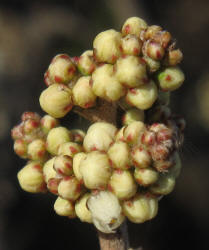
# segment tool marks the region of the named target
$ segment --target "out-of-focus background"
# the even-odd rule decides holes
[[[173,1],[159,0],[91,0],[51,1],[1,0],[0,7],[0,163],[0,250],[41,250],[45,249],[62,250],[99,249],[95,228],[91,225],[60,217],[53,210],[54,196],[48,195],[33,195],[20,190],[16,177],[17,171],[26,163],[13,153],[13,143],[10,137],[10,128],[18,123],[23,111],[36,111],[42,114],[38,100],[40,93],[45,87],[43,81],[43,75],[52,57],[58,53],[67,53],[72,56],[79,55],[85,50],[92,48],[92,42],[96,34],[106,29],[113,28],[119,30],[126,19],[131,16],[138,16],[143,18],[150,24],[157,24],[170,31],[177,41],[184,54],[184,59],[181,66],[187,76],[183,87],[172,94],[172,109],[186,118],[187,126],[184,147],[182,151],[183,167],[181,175],[178,179],[175,190],[160,201],[159,214],[154,220],[140,225],[129,224],[130,239],[132,247],[143,246],[143,250],[209,249],[209,124],[209,0],[177,0]]]

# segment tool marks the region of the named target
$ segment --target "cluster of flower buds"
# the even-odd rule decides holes
[[[57,214],[71,218],[77,217],[84,222],[93,223],[97,229],[105,233],[112,233],[119,227],[126,217],[134,223],[142,223],[155,217],[158,211],[159,200],[174,189],[175,181],[181,171],[181,162],[178,151],[182,143],[185,124],[183,119],[172,114],[169,105],[170,92],[180,87],[184,80],[184,74],[177,65],[182,60],[182,54],[179,49],[175,49],[175,45],[169,32],[165,31],[159,26],[148,26],[145,21],[137,17],[133,17],[126,20],[120,32],[110,29],[97,35],[93,43],[93,50],[86,51],[79,57],[70,57],[65,54],[57,55],[52,61],[44,77],[47,87],[40,96],[40,105],[48,114],[43,117],[31,112],[24,112],[21,124],[12,129],[12,136],[15,141],[14,150],[20,156],[29,160],[25,167],[19,171],[18,176],[19,183],[24,190],[32,193],[48,191],[58,196],[53,208]],[[84,109],[95,107],[98,98],[104,99],[108,102],[115,102],[117,106],[123,109],[123,114],[121,118],[122,127],[118,128],[113,124],[105,122],[96,122],[89,127],[86,133],[80,129],[71,130],[59,125],[57,118],[63,117],[76,105]]]

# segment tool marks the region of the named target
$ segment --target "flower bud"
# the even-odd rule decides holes
[[[62,216],[67,216],[71,218],[77,217],[76,216],[74,206],[72,202],[68,200],[64,199],[60,197],[58,197],[55,202],[54,207],[55,212],[59,215]]]
[[[164,57],[165,53],[165,51],[163,47],[158,43],[154,41],[150,40],[149,40],[144,43],[142,51],[143,51],[143,54],[153,59],[153,60],[157,60],[157,61],[162,59]]]
[[[169,66],[175,66],[181,62],[183,58],[183,55],[180,49],[177,49],[173,50],[169,50],[167,55],[166,56],[165,60],[165,64]]]
[[[19,139],[23,139],[24,136],[23,123],[22,123],[18,125],[13,127],[11,131],[11,136],[13,140]]]
[[[114,171],[110,179],[108,186],[109,191],[113,192],[118,198],[119,199],[128,199],[135,195],[137,190],[137,186],[132,175],[130,171],[118,169]]]
[[[72,129],[74,130],[70,130],[71,134],[72,134],[72,138],[73,142],[82,144],[85,136],[86,134],[83,130],[77,129]]]
[[[40,121],[41,118],[39,114],[35,112],[34,112],[27,111],[23,113],[21,117],[21,120],[24,121],[31,119],[33,120]]]
[[[73,157],[73,171],[76,178],[80,181],[82,180],[82,175],[80,171],[80,165],[82,161],[86,158],[87,154],[82,152],[78,153]]]
[[[108,101],[116,101],[125,94],[125,90],[124,88],[119,82],[116,78],[113,73],[113,66],[109,64],[104,64],[96,69],[93,73],[92,76],[92,88],[95,95],[107,100]]]
[[[67,155],[60,155],[56,157],[55,158],[53,166],[55,170],[59,175],[64,176],[68,176],[72,174],[73,172],[72,165],[73,167],[73,161],[71,157]]]
[[[58,151],[58,155],[65,155],[69,156],[73,158],[75,154],[76,154],[82,151],[82,147],[78,144],[73,142],[64,142],[66,143],[62,143],[59,147]]]
[[[58,195],[58,187],[61,181],[61,178],[57,178],[57,176],[54,178],[50,178],[47,183],[47,187],[50,192],[56,195]]]
[[[167,31],[157,31],[159,32],[154,32],[156,33],[152,36],[152,40],[157,43],[158,43],[165,49],[167,48],[170,42],[172,37],[171,38],[171,34]]]
[[[28,146],[28,150],[27,151],[29,159],[36,160],[42,160],[46,158],[47,154],[45,142],[45,140],[41,139],[37,139],[33,140]]]
[[[158,71],[161,65],[159,61],[157,61],[146,55],[144,55],[142,59],[146,62],[146,67],[147,65],[148,72],[153,73],[157,71],[157,69]]]
[[[118,141],[111,145],[107,153],[112,167],[114,168],[123,169],[128,169],[130,166],[130,157],[129,152],[130,150],[128,146],[125,142]]]
[[[167,172],[169,168],[170,169],[175,164],[173,155],[169,156],[169,152],[164,153],[165,149],[164,147],[160,147],[160,149],[159,152],[154,155],[154,158],[153,155],[153,150],[152,153],[152,157],[156,160],[153,163],[153,167],[159,172]],[[162,151],[161,153],[160,151],[161,149]],[[166,159],[167,154],[168,156]],[[165,156],[163,155],[166,154]]]
[[[46,89],[42,92],[39,101],[42,109],[47,113],[55,118],[60,118],[65,116],[71,109],[73,104],[72,101],[72,91],[66,86],[62,84],[52,84]]]
[[[73,100],[74,104],[79,106],[83,108],[87,108],[91,107],[95,105],[96,97],[89,83],[90,81],[90,76],[82,76],[84,77],[80,77],[74,86],[72,90],[73,96]]]
[[[24,133],[27,134],[36,133],[37,131],[38,128],[39,130],[40,122],[39,120],[29,119],[27,120],[25,120],[23,126]]]
[[[145,30],[147,27],[147,26],[146,22],[142,19],[138,17],[131,17],[127,19],[124,24],[122,28],[122,35],[125,36],[128,34],[132,34],[138,36],[136,37],[140,37],[140,35],[141,31]]]
[[[46,185],[44,181],[43,171],[42,170],[42,166],[39,162],[33,161],[29,163],[18,172],[17,177],[20,185],[22,189],[28,192],[33,193],[45,192],[46,190]]]
[[[159,26],[155,25],[150,25],[152,26],[149,26],[144,34],[145,41],[146,40],[152,39],[152,38],[157,32],[162,30],[163,29]]]
[[[139,184],[143,186],[148,186],[154,183],[158,180],[159,174],[157,171],[149,167],[147,168],[135,168],[134,175],[135,179],[137,182]]]
[[[185,77],[184,78],[184,73],[179,69],[181,68],[175,67],[169,67],[167,68],[166,68],[157,75],[159,76],[157,76],[160,88],[164,91],[171,91],[175,90],[181,86],[184,81]]]
[[[101,191],[94,194],[92,194],[88,200],[87,204],[90,211],[92,215],[92,218],[93,222],[97,229],[104,233],[114,233],[117,228],[121,225],[125,218],[122,214],[122,209],[118,200],[116,196],[110,192],[108,191]]]
[[[22,158],[27,158],[28,154],[27,156],[27,150],[28,146],[27,142],[23,139],[16,139],[14,143],[14,150],[17,155]]]
[[[40,122],[41,124],[41,128],[45,134],[49,134],[47,133],[53,128],[57,127],[59,124],[59,123],[58,119],[56,119],[53,117],[49,115],[44,115],[46,116],[43,116]]]
[[[80,172],[83,178],[84,183],[87,188],[92,189],[105,189],[111,175],[111,168],[109,164],[108,158],[106,154],[98,152],[99,151],[95,151],[87,154],[86,158],[81,161],[80,166]]]
[[[153,105],[157,98],[158,92],[157,88],[155,84],[151,79],[149,82],[136,88],[129,89],[128,92],[126,96],[126,101],[136,107],[140,109],[144,110],[148,109]]]
[[[136,56],[140,54],[142,45],[142,41],[140,40],[134,35],[128,34],[130,35],[128,35],[123,38],[122,37],[121,44],[122,52],[127,55],[132,55]]]
[[[124,138],[127,143],[132,144],[132,145],[138,143],[136,142],[140,141],[142,133],[144,132],[146,128],[143,122],[139,121],[135,121],[133,122],[127,126],[124,130]]]
[[[172,177],[161,175],[156,183],[153,184],[149,189],[151,193],[158,195],[166,195],[172,192],[174,188],[175,184],[175,179]]]
[[[105,122],[97,122],[93,124],[88,128],[87,134],[88,133],[96,130],[103,131],[112,138],[114,138],[115,135],[117,131],[117,129],[113,124]]]
[[[128,125],[135,121],[139,121],[144,122],[144,111],[139,109],[133,108],[128,110],[127,110],[124,115],[122,119],[123,123],[123,125]]]
[[[118,59],[115,65],[115,74],[118,81],[129,88],[137,87],[141,85],[144,85],[147,81],[146,67],[145,63],[141,60],[141,58],[134,56],[126,56]]]
[[[59,196],[60,196],[65,199],[74,201],[78,199],[78,198],[81,194],[81,185],[78,180],[74,177],[70,176],[66,177],[64,177],[60,182],[58,188],[58,192]]]
[[[135,167],[138,168],[146,168],[150,166],[151,166],[152,160],[150,155],[147,150],[142,148],[143,147],[137,147],[133,148],[133,149],[131,153],[132,161]]]
[[[85,194],[77,200],[75,206],[75,210],[76,214],[81,221],[83,222],[92,223],[92,217],[91,213],[88,208],[87,206],[87,202],[90,197],[90,195],[91,194],[87,193]]]
[[[64,143],[67,142],[71,141],[71,136],[72,138],[70,131],[64,127],[59,127],[51,129],[47,136],[47,140],[46,138],[47,144],[47,150],[50,154],[54,155],[57,155],[58,153],[59,146]]]
[[[158,211],[158,202],[157,198],[152,197],[141,194],[137,194],[133,199],[126,201],[123,202],[123,212],[128,218],[131,222],[136,223],[142,223],[155,217]]]
[[[99,33],[93,41],[94,55],[95,57],[98,62],[104,62],[113,64],[121,54],[120,50],[121,40],[121,33],[116,31],[112,29]]]
[[[57,173],[56,172],[54,169],[53,164],[54,166],[54,163],[55,157],[52,158],[46,162],[45,163],[43,167],[43,172],[44,178],[46,183],[48,183],[49,179],[54,178],[55,178]]]
[[[75,66],[68,55],[66,54],[59,54],[53,58],[51,64],[49,65],[48,72],[48,77],[51,83],[66,84],[72,79],[75,74],[76,70],[76,68]]]
[[[96,63],[94,61],[93,56],[93,52],[92,50],[88,50],[84,52],[79,58],[77,64],[78,68],[82,75],[91,75],[93,71],[94,71],[96,67]]]

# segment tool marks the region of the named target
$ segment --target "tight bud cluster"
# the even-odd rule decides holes
[[[181,50],[176,49],[170,33],[155,25],[149,26],[143,19],[136,17],[130,17],[124,24],[120,32],[112,29],[99,33],[93,41],[93,49],[85,51],[80,57],[71,57],[66,54],[60,54],[53,58],[44,76],[47,87],[40,95],[40,105],[48,114],[41,118],[38,114],[31,112],[24,112],[21,123],[12,129],[12,137],[14,141],[14,150],[20,157],[30,160],[18,173],[18,180],[23,190],[34,193],[48,191],[57,196],[54,206],[54,210],[58,215],[73,218],[77,217],[84,222],[93,223],[97,229],[105,233],[113,233],[123,222],[126,217],[134,223],[142,223],[155,217],[158,211],[158,205],[160,198],[173,190],[181,169],[181,162],[178,151],[183,141],[183,132],[186,124],[183,119],[172,114],[169,106],[170,92],[180,87],[184,80],[184,75],[178,66],[182,58]],[[85,109],[96,107],[98,98],[103,99],[114,104],[120,110],[122,127],[118,128],[113,124],[105,122],[97,122],[91,125],[86,132],[79,129],[70,129],[59,124],[58,118],[62,118],[75,106]]]

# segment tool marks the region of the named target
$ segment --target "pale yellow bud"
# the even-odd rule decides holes
[[[122,37],[121,44],[122,50],[124,54],[129,55],[134,55],[136,56],[140,54],[142,45],[142,41],[139,39],[134,35],[128,34],[130,35],[128,35],[123,38]]]
[[[57,155],[58,153],[59,146],[64,143],[67,142],[71,141],[71,136],[72,138],[70,131],[64,127],[58,127],[50,130],[47,137],[47,149],[49,153],[53,155]]]
[[[81,194],[82,190],[81,189],[81,185],[78,180],[74,177],[73,177],[67,176],[69,177],[64,177],[60,182],[58,186],[58,192],[59,196],[60,196],[65,199],[74,201],[78,199],[78,198]]]
[[[82,152],[78,153],[73,157],[73,171],[76,178],[80,181],[82,180],[82,175],[80,171],[80,165],[82,161],[86,158],[87,154],[86,154]]]
[[[128,109],[125,113],[122,119],[123,123],[123,125],[128,125],[135,121],[139,121],[144,122],[144,111],[139,109],[133,108],[132,109]]]
[[[41,123],[41,127],[44,133],[47,134],[48,134],[49,131],[53,128],[57,127],[59,124],[59,123],[58,119],[55,118],[49,115],[45,115],[44,118],[43,116],[40,122]]]
[[[53,117],[58,118],[64,117],[72,108],[73,105],[72,100],[72,91],[66,86],[62,84],[52,84],[46,89],[42,92],[39,101],[42,109],[47,113]]]
[[[55,157],[52,158],[45,163],[43,167],[43,172],[44,178],[47,184],[49,180],[49,179],[54,178],[55,178],[57,173],[56,172],[54,169],[53,164],[54,166],[54,163]]]
[[[74,86],[72,90],[73,96],[73,100],[74,104],[79,106],[83,108],[87,108],[91,107],[95,105],[96,97],[90,85],[90,76],[82,76],[84,77],[80,77]]]
[[[76,202],[75,207],[75,211],[78,218],[83,222],[85,222],[92,223],[92,217],[91,213],[88,208],[87,206],[87,202],[90,196],[90,195],[91,194],[87,193],[85,194],[80,198]]]
[[[122,214],[122,209],[120,205],[119,201],[116,196],[112,193],[108,191],[100,191],[95,194],[92,194],[88,200],[87,204],[90,211],[92,215],[92,219],[94,224],[99,231],[106,233],[114,233],[117,228],[121,225],[125,218]]]
[[[141,31],[145,30],[147,27],[147,23],[142,19],[138,17],[131,17],[127,19],[124,24],[122,28],[122,35],[125,36],[128,34],[133,34],[137,36],[137,37],[141,37],[140,36]]]
[[[140,168],[146,168],[150,166],[151,166],[152,160],[151,156],[150,155],[147,150],[146,150],[141,147],[135,147],[132,151],[131,153],[132,161],[135,167]]]
[[[33,161],[29,163],[18,172],[17,177],[20,185],[22,189],[28,192],[33,193],[45,192],[46,190],[46,184],[44,180],[44,177],[42,169],[42,165],[39,162]]]
[[[142,60],[141,58],[134,56],[126,56],[118,59],[115,65],[116,69],[116,70],[115,74],[118,81],[122,84],[129,88],[137,87],[141,85],[143,85],[147,82],[146,65]]]
[[[138,143],[136,142],[140,141],[140,139],[142,134],[146,129],[146,128],[143,122],[139,121],[135,121],[133,122],[127,126],[124,130],[124,138],[127,143],[132,144],[132,145]]]
[[[104,64],[96,69],[93,73],[92,76],[92,88],[95,95],[107,100],[108,101],[116,101],[125,95],[125,89],[120,83],[115,76],[113,70],[114,69],[112,65],[108,64]]]
[[[143,186],[148,186],[154,183],[158,180],[159,176],[159,173],[155,170],[149,167],[147,168],[135,168],[134,174],[135,180],[136,178],[137,183]]]
[[[175,186],[175,178],[167,176],[162,174],[159,178],[157,182],[150,187],[149,189],[153,194],[160,195],[166,195],[172,192]]]
[[[124,133],[124,132],[126,128],[126,126],[124,126],[116,133],[115,140],[116,141],[120,141],[125,142]]]
[[[143,60],[145,60],[147,68],[150,73],[156,72],[160,67],[161,66],[160,62],[153,59],[145,55],[143,56]]]
[[[128,92],[126,96],[126,101],[136,107],[143,110],[149,109],[152,106],[156,100],[158,95],[158,91],[156,86],[154,82],[151,80],[147,83],[136,88],[129,89]]]
[[[22,158],[27,158],[28,155],[27,154],[28,145],[26,141],[23,139],[16,139],[14,143],[14,150],[16,154]]]
[[[93,56],[93,52],[92,50],[88,50],[86,51],[78,58],[78,62],[77,64],[78,68],[81,73],[81,74],[86,75],[91,75],[93,71],[94,71],[96,67],[96,63],[94,61]]]
[[[71,142],[66,142],[62,144],[59,147],[58,151],[58,155],[65,155],[69,156],[73,158],[75,154],[76,154],[82,151],[82,147],[77,143]]]
[[[136,194],[137,188],[137,186],[134,180],[133,176],[130,171],[118,169],[114,171],[110,179],[108,186],[109,191],[113,192],[118,198],[119,199],[128,199],[132,197]]]
[[[129,168],[131,163],[130,160],[130,151],[129,147],[125,142],[119,141],[117,142],[116,142],[112,145],[110,147],[107,153],[110,161],[111,165],[113,168],[124,169],[124,170]]]
[[[28,155],[29,159],[36,160],[42,160],[47,157],[46,145],[45,140],[41,139],[36,139],[32,141],[28,146]]]
[[[82,176],[84,183],[85,186],[90,189],[105,189],[111,175],[111,168],[109,164],[108,158],[106,154],[98,152],[99,151],[95,151],[87,154],[86,158],[81,161],[80,166],[80,172]]]
[[[58,197],[55,202],[54,207],[55,212],[59,215],[62,216],[67,216],[71,218],[72,218],[76,217],[75,210],[73,203],[71,201],[64,199],[60,197]]]
[[[124,201],[122,206],[123,208],[123,213],[127,216],[129,220],[135,223],[142,223],[155,217],[158,211],[158,202],[157,198],[147,195],[137,194],[133,199],[126,201]]]
[[[93,41],[94,54],[98,62],[114,63],[121,54],[120,48],[121,42],[121,33],[116,31],[112,29],[99,33]]]
[[[82,144],[85,136],[86,134],[83,130],[77,129],[72,129],[74,130],[70,130],[71,134],[72,134],[73,142]]]
[[[76,69],[75,65],[73,63],[68,55],[64,54],[60,54],[56,56],[55,56],[49,66],[47,75],[51,83],[59,83],[67,84],[73,77],[75,75]]]
[[[111,138],[115,138],[114,137],[117,131],[117,129],[113,124],[105,122],[97,122],[93,124],[88,128],[87,134],[88,133],[92,131],[98,130],[103,131],[108,134]]]
[[[73,163],[73,161],[71,157],[67,155],[60,155],[56,157],[55,156],[54,164],[54,168],[57,173],[62,176],[68,176],[72,174],[73,172],[73,167],[72,169]]]

